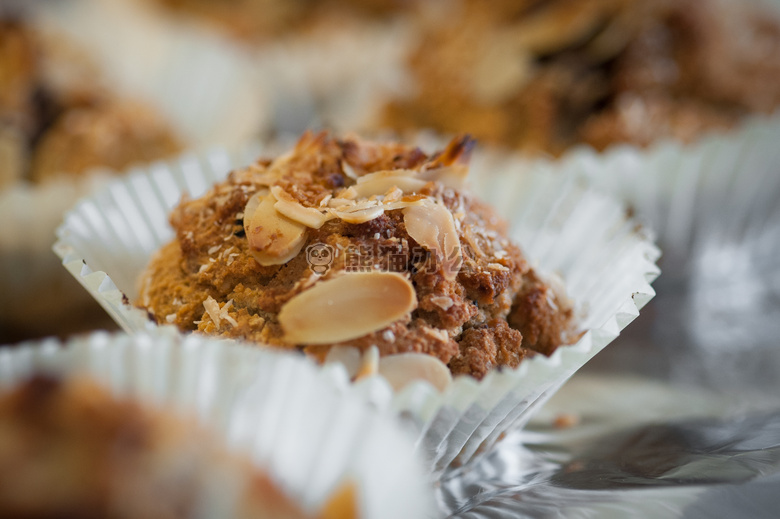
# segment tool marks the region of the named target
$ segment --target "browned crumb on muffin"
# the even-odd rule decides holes
[[[561,293],[544,284],[518,248],[507,237],[506,223],[463,188],[474,141],[467,137],[456,138],[443,151],[429,155],[415,147],[365,141],[353,136],[336,138],[324,133],[304,135],[292,151],[274,160],[261,160],[244,169],[234,171],[200,199],[184,199],[169,217],[177,236],[154,256],[142,277],[138,305],[148,311],[159,324],[171,323],[183,330],[243,339],[289,348],[300,348],[322,361],[334,346],[350,346],[364,352],[375,346],[381,357],[407,353],[429,354],[448,366],[453,373],[467,373],[479,378],[498,366],[516,367],[525,356],[539,351],[548,355],[571,339],[573,325],[571,304]]]
[[[691,142],[705,131],[727,130],[751,113],[771,113],[780,103],[780,16],[754,6],[726,0],[557,0],[492,3],[489,10],[478,0],[461,0],[424,22],[421,40],[407,60],[415,84],[412,93],[389,101],[379,123],[399,129],[432,128],[453,134],[467,130],[486,141],[533,152],[559,154],[577,143],[588,143],[600,149],[618,141],[646,145],[666,136]]]
[[[101,386],[85,378],[61,379],[50,376],[38,375],[11,389],[0,392],[0,516],[32,519],[57,517],[170,519],[203,516],[204,496],[218,487],[209,489],[212,480],[233,481],[238,500],[234,517],[302,518],[306,515],[285,496],[267,475],[253,469],[246,463],[229,457],[210,436],[193,424],[179,420],[131,400],[116,398]]]
[[[0,176],[0,183],[23,179],[40,181],[56,174],[78,174],[97,166],[118,170],[137,162],[144,162],[169,156],[181,150],[181,145],[171,129],[151,107],[143,103],[118,98],[99,85],[99,74],[85,57],[69,43],[38,31],[24,22],[0,18],[0,154],[6,166]]]

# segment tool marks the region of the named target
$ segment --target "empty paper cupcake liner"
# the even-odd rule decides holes
[[[509,429],[528,420],[531,411],[553,393],[566,379],[609,343],[637,316],[640,308],[655,294],[649,284],[659,273],[654,263],[660,253],[644,230],[626,216],[625,206],[592,190],[575,177],[548,172],[531,173],[517,170],[518,162],[512,158],[491,159],[477,155],[472,170],[488,200],[511,222],[512,235],[541,272],[560,276],[581,317],[578,324],[584,333],[575,345],[561,347],[549,358],[539,355],[523,362],[518,370],[495,370],[481,381],[459,376],[442,395],[426,382],[414,383],[394,395],[383,380],[375,379],[359,385],[369,398],[388,405],[415,424],[419,433],[418,446],[434,474],[458,466],[486,450]],[[80,202],[65,218],[55,250],[68,270],[83,284],[124,329],[132,333],[170,327],[154,325],[143,311],[133,307],[137,281],[153,253],[174,236],[166,217],[185,191],[197,198],[233,168],[248,164],[248,159],[219,150],[203,155],[192,155],[172,164],[159,164],[146,171],[135,171]]]
[[[52,340],[0,349],[0,387],[8,387],[38,372],[66,377],[85,375],[100,382],[117,395],[133,398],[186,417],[196,417],[203,426],[216,433],[232,453],[249,460],[264,470],[305,510],[317,511],[342,484],[354,484],[361,518],[431,517],[433,513],[433,495],[414,453],[411,439],[393,423],[392,418],[367,406],[359,397],[351,393],[346,374],[340,367],[321,370],[305,358],[193,336],[186,338],[173,334],[127,336],[98,333],[64,343]],[[221,497],[215,505],[229,506]]]

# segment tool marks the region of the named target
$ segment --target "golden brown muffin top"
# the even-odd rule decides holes
[[[286,348],[302,348],[322,361],[335,346],[355,348],[364,352],[376,346],[381,357],[410,353],[430,355],[448,366],[453,373],[468,373],[480,378],[496,366],[516,367],[525,355],[537,352],[549,354],[566,341],[571,325],[571,306],[533,271],[518,247],[507,238],[506,223],[463,188],[474,141],[467,137],[455,138],[443,151],[428,155],[418,148],[392,143],[373,143],[351,136],[337,138],[325,133],[304,135],[292,151],[273,160],[262,160],[234,172],[199,199],[182,201],[169,217],[177,237],[154,256],[141,280],[140,304],[160,323],[173,323],[183,330],[250,340]]]

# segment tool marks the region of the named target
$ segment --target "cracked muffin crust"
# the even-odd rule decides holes
[[[422,37],[406,61],[415,89],[388,102],[377,125],[401,130],[427,128],[453,133],[469,130],[479,139],[530,152],[560,154],[573,145],[585,143],[600,149],[621,141],[646,146],[665,136],[690,143],[704,132],[730,129],[750,114],[770,114],[780,103],[780,16],[764,7],[726,0],[539,0],[493,2],[488,10],[480,0],[465,0],[450,3],[434,16],[424,19]]]
[[[101,386],[85,378],[61,379],[46,375],[37,375],[11,389],[0,391],[0,516],[34,519],[55,517],[172,519],[203,516],[202,507],[215,491],[214,481],[230,482],[237,500],[234,518],[299,518],[308,517],[263,473],[226,453],[211,436],[197,426],[126,398],[116,398]]]
[[[364,353],[364,368],[376,354],[379,371],[392,368],[384,360],[401,354],[413,364],[423,355],[437,359],[454,374],[467,374],[480,378],[498,366],[517,367],[524,357],[539,352],[547,355],[573,338],[572,305],[558,289],[543,281],[507,236],[506,224],[488,207],[463,188],[474,141],[467,136],[454,139],[443,151],[428,155],[418,148],[392,143],[372,143],[353,136],[338,139],[325,132],[304,135],[292,151],[273,160],[260,160],[245,169],[235,170],[200,199],[183,199],[169,217],[177,236],[153,257],[141,279],[138,305],[159,323],[173,323],[182,330],[255,341],[280,347],[301,349],[321,361],[350,347]]]

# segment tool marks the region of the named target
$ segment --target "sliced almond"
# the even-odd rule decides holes
[[[358,197],[369,198],[367,197],[383,195],[397,187],[404,193],[416,193],[421,191],[426,185],[428,181],[413,177],[400,175],[376,176],[365,182],[359,182],[354,187]],[[373,174],[366,177],[362,177],[361,180],[372,176],[377,174]]]
[[[330,211],[332,215],[348,223],[355,224],[365,223],[366,222],[374,219],[380,216],[384,213],[384,207],[380,205],[376,205],[376,206],[353,210],[332,210]]]
[[[334,198],[337,199],[341,199],[354,200],[357,195],[353,185],[349,187],[341,190]]]
[[[379,357],[379,349],[374,345],[372,345],[363,353],[359,370],[358,371],[355,376],[355,381],[370,377],[374,375],[378,372]]]
[[[311,288],[295,296],[283,306],[278,316],[286,341],[295,344],[332,344],[358,338],[383,328],[402,318],[417,307],[417,300],[414,288],[407,278],[397,273],[373,271],[364,273],[352,273],[318,283]]]
[[[332,198],[328,200],[327,205],[328,208],[338,208],[351,206],[355,205],[355,201],[350,199],[340,198]]]
[[[341,163],[343,173],[349,178],[356,180],[360,178],[350,164],[346,160],[342,160]]]
[[[262,190],[250,198],[244,210],[244,227],[250,248],[250,252],[258,263],[265,266],[271,265],[284,264],[298,254],[306,241],[306,226],[279,213],[274,207],[277,201],[273,195],[267,191]]]
[[[452,381],[452,374],[445,364],[435,357],[429,355],[417,353],[404,353],[380,358],[378,371],[397,392],[416,380],[424,380],[428,382],[440,392],[444,392]]]
[[[310,228],[318,229],[334,216],[322,212],[319,208],[306,207],[301,204],[279,186],[273,186],[270,191],[276,200],[274,207],[281,214]]]
[[[306,226],[314,229],[318,229],[328,221],[334,217],[315,208],[308,208],[296,202],[291,202],[284,200],[279,200],[274,204],[274,208],[283,215]]]
[[[469,170],[467,166],[462,164],[454,164],[449,166],[431,169],[427,169],[419,174],[418,178],[423,180],[439,182],[448,187],[456,189],[462,189],[465,185],[465,181],[468,175]]]
[[[409,235],[418,243],[430,251],[435,253],[442,263],[444,279],[452,280],[456,278],[462,264],[462,254],[458,235],[454,220],[451,213],[444,205],[429,199],[418,205],[408,207],[403,210],[405,227]]]

